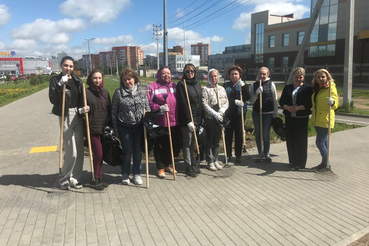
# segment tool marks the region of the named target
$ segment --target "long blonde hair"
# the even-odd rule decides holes
[[[331,75],[328,71],[329,70],[324,69],[321,69],[317,70],[314,74],[314,78],[313,76],[312,83],[313,87],[315,90],[319,90],[319,86],[320,87],[318,82],[317,81],[316,76],[317,78],[318,73],[324,73],[327,77],[327,84],[331,84],[329,83],[333,82],[333,79]]]

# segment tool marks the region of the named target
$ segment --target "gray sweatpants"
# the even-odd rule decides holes
[[[78,180],[81,176],[83,167],[84,153],[84,122],[83,118],[78,115],[75,108],[69,108],[69,114],[65,114],[67,115],[64,120],[63,138],[64,154],[63,165],[61,170],[63,177],[59,182],[61,184],[68,180],[72,177]],[[61,125],[61,117],[59,117],[59,125]]]
[[[182,137],[182,148],[184,160],[186,167],[193,165],[191,166],[193,166],[196,164],[194,156],[194,144],[195,140],[194,137],[194,133],[190,132],[188,127],[181,127]]]

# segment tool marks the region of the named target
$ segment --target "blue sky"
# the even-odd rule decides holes
[[[65,52],[77,59],[88,52],[87,42],[80,38],[97,38],[89,42],[91,54],[111,50],[112,46],[140,45],[146,54],[156,55],[156,40],[153,34],[153,24],[163,25],[163,0],[31,0],[1,0],[0,5],[0,51],[15,51],[18,57],[28,55],[50,57],[59,52]],[[167,0],[167,22],[169,39],[168,44],[169,48],[176,45],[184,46],[184,32],[186,37],[186,53],[190,51],[190,44],[202,42],[211,44],[211,54],[221,53],[226,46],[240,45],[250,42],[250,20],[251,13],[268,10],[273,14],[287,14],[294,13],[297,19],[309,17],[310,5],[310,0],[187,0]],[[159,41],[159,50],[162,51],[162,37]]]

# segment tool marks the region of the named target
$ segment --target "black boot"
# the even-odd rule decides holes
[[[186,170],[185,172],[187,176],[192,177],[194,173],[194,170],[192,166],[188,166],[187,165]]]

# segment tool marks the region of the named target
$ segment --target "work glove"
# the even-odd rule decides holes
[[[62,77],[59,82],[59,85],[62,86],[67,83],[69,79],[69,75],[67,74],[63,76]]]
[[[223,115],[225,114],[226,109],[224,108],[220,108],[218,112]]]
[[[196,129],[195,125],[191,122],[190,121],[187,125],[189,129],[190,132],[195,132],[196,130]]]
[[[327,99],[327,103],[329,106],[333,106],[335,103],[334,99],[332,97],[328,97]]]
[[[244,106],[244,102],[241,101],[236,99],[235,102],[236,105],[240,107],[243,107]]]
[[[86,107],[79,108],[78,110],[80,114],[84,114],[89,112],[90,111],[90,107],[88,106],[84,106]]]
[[[217,121],[222,122],[223,120],[223,115],[220,113],[215,113],[213,116]]]
[[[161,112],[169,112],[169,108],[167,104],[163,104],[165,105],[161,105],[160,108]]]
[[[239,87],[242,87],[246,84],[241,80],[239,80],[238,83]]]
[[[259,87],[255,92],[256,97],[257,96],[262,93],[263,93],[263,87]]]

